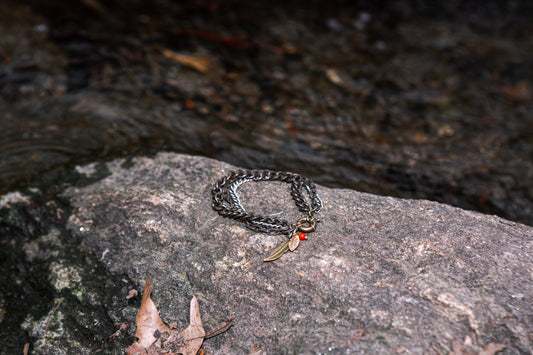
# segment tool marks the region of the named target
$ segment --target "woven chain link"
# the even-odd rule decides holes
[[[321,200],[317,194],[316,187],[311,180],[292,173],[266,170],[238,170],[230,173],[217,181],[212,189],[213,209],[218,212],[221,216],[239,221],[245,224],[249,229],[264,233],[289,234],[293,232],[295,228],[293,224],[277,218],[260,216],[247,212],[243,206],[237,193],[237,189],[244,183],[254,181],[280,181],[290,183],[291,187],[290,193],[299,211],[310,217],[321,210],[323,205]],[[308,195],[309,205],[302,192],[304,188]]]

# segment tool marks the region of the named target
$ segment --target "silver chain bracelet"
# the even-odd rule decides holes
[[[311,180],[292,173],[263,170],[238,170],[230,173],[217,181],[212,189],[213,207],[221,216],[243,222],[247,228],[255,231],[272,234],[286,234],[287,240],[276,246],[264,261],[272,261],[277,259],[289,250],[294,251],[298,246],[300,241],[307,238],[305,233],[314,232],[320,220],[314,216],[322,209],[323,204],[316,191],[316,187]],[[291,195],[298,209],[305,215],[293,223],[272,217],[263,217],[247,212],[241,202],[236,190],[243,184],[252,181],[279,181],[291,183]],[[304,190],[307,194],[307,200],[304,196]]]

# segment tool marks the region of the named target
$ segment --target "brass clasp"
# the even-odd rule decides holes
[[[302,232],[306,233],[310,232],[314,232],[316,230],[316,226],[319,221],[320,223],[320,220],[316,218],[308,216],[299,219],[296,223],[297,229]]]

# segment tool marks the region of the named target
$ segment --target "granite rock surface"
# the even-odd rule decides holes
[[[146,277],[150,274],[153,284],[152,297],[165,321],[175,321],[182,330],[188,323],[188,305],[193,294],[198,298],[205,329],[209,333],[234,316],[233,327],[203,343],[208,354],[306,354],[310,353],[375,354],[448,354],[454,345],[476,354],[488,346],[503,344],[502,354],[527,354],[533,352],[533,228],[499,218],[424,200],[409,200],[377,196],[351,190],[317,187],[324,204],[317,230],[294,251],[273,262],[263,262],[263,258],[284,237],[251,232],[238,222],[220,217],[211,209],[211,188],[215,181],[235,168],[225,163],[197,156],[161,153],[153,157],[140,157],[78,167],[77,173],[94,178],[90,184],[67,187],[59,198],[68,208],[50,202],[43,204],[62,213],[63,226],[42,231],[41,236],[23,246],[27,260],[47,265],[49,281],[56,297],[43,317],[28,317],[22,326],[36,340],[32,344],[35,353],[119,353],[134,340],[136,312]],[[301,217],[291,199],[287,184],[276,182],[248,182],[238,189],[245,209],[264,215],[272,215],[292,221]],[[81,255],[68,260],[68,254]],[[18,203],[28,203],[22,196]]]
[[[227,164],[200,157],[161,153],[153,158],[136,158],[129,162],[113,161],[106,166],[110,173],[105,179],[82,188],[70,188],[63,192],[74,208],[67,227],[88,251],[95,253],[112,273],[127,275],[141,287],[148,273],[153,277],[155,299],[165,317],[187,320],[187,304],[193,294],[199,298],[205,323],[214,327],[230,317],[235,317],[233,328],[204,344],[209,353],[403,353],[447,353],[454,339],[467,339],[467,345],[478,351],[491,342],[505,345],[504,354],[533,353],[533,229],[498,218],[423,200],[407,200],[370,195],[351,190],[318,188],[324,204],[318,229],[295,251],[274,262],[265,263],[262,258],[284,237],[260,234],[246,229],[240,223],[220,217],[211,209],[210,192],[213,182],[235,168]],[[250,182],[239,189],[244,207],[259,214],[280,216],[291,221],[300,217],[292,201],[286,183]]]

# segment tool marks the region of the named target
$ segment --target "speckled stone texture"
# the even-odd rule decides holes
[[[251,232],[238,222],[220,217],[211,208],[211,188],[215,181],[234,168],[228,164],[200,157],[162,153],[152,158],[145,157],[107,163],[109,176],[83,188],[68,188],[63,195],[73,207],[67,226],[73,236],[80,238],[84,248],[96,254],[111,272],[129,276],[141,290],[147,275],[151,274],[154,284],[153,298],[165,320],[186,324],[188,305],[193,294],[198,297],[206,332],[215,329],[231,317],[236,318],[230,330],[204,342],[207,354],[274,353],[432,354],[449,353],[453,339],[467,339],[468,349],[476,353],[491,342],[505,344],[502,354],[527,354],[533,352],[533,228],[493,217],[423,200],[408,200],[372,195],[349,190],[317,187],[324,204],[318,229],[294,252],[268,264],[261,261],[283,237]],[[287,184],[270,182],[249,182],[239,188],[243,204],[248,210],[294,220],[300,216],[290,197]]]

